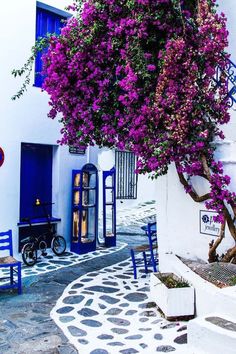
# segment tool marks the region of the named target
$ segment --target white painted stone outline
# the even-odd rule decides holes
[[[156,347],[163,345],[170,345],[177,349],[172,353],[179,354],[190,354],[186,344],[177,344],[173,342],[175,338],[187,332],[185,331],[177,332],[176,330],[186,323],[178,322],[179,325],[173,328],[163,329],[161,327],[169,322],[162,318],[157,308],[145,309],[138,308],[139,302],[130,302],[123,298],[130,293],[137,292],[137,288],[141,288],[149,286],[149,277],[138,279],[137,283],[130,283],[133,281],[131,261],[129,260],[117,263],[110,267],[106,267],[99,271],[93,271],[91,274],[98,273],[96,276],[91,276],[92,280],[88,282],[83,282],[84,278],[91,278],[89,273],[79,278],[66,287],[63,293],[50,313],[51,317],[67,337],[69,342],[73,344],[80,354],[88,354],[97,349],[104,349],[110,354],[121,354],[120,350],[131,348],[135,349],[140,353],[145,353],[149,354],[156,353]],[[104,293],[96,292],[92,295],[82,294],[83,288],[94,286],[102,285],[103,279],[117,282],[120,290],[116,293]],[[93,317],[84,317],[77,312],[84,308],[87,301],[92,298],[94,302],[88,307],[100,313]],[[124,319],[130,321],[130,325],[122,327],[109,322],[105,317],[114,317]],[[66,304],[62,302],[67,296],[83,295],[85,298],[78,304]],[[130,307],[124,307],[120,315],[104,315],[108,310],[119,307],[119,303],[126,303],[130,303]],[[88,335],[80,337],[72,335],[68,329],[68,326],[74,326],[86,331]],[[91,319],[102,322],[102,327],[89,327],[80,323],[80,320]],[[147,322],[140,322],[140,313],[148,310],[156,312],[156,317],[148,317]],[[103,295],[107,295],[122,300],[114,304],[109,304],[98,298]],[[66,306],[71,306],[75,308],[67,314],[60,314],[55,311]],[[128,334],[117,334],[112,332],[110,328],[118,328],[130,329]],[[123,283],[123,279],[116,278],[115,275],[123,275],[130,271],[129,279],[126,279],[127,284]],[[102,334],[107,334],[115,336],[110,340],[101,340],[96,337]],[[143,338],[137,340],[125,339],[125,337],[136,334],[142,334]],[[61,318],[72,315],[75,319],[67,323],[61,321]],[[122,342],[125,346],[108,346],[109,342]],[[124,315],[129,310],[138,310],[138,313],[133,315]],[[73,285],[79,283],[84,283],[82,288],[72,289]],[[156,333],[162,334],[163,339],[159,340],[153,339]],[[83,339],[88,340],[89,344],[80,344],[77,339]],[[151,301],[149,292],[146,292],[147,298],[143,303]],[[104,310],[99,307],[99,302],[108,306]],[[153,328],[147,332],[138,330],[141,328]],[[140,343],[148,344],[147,348],[140,348]],[[124,289],[125,285],[130,286],[131,290]],[[154,320],[161,320],[159,323],[153,324]],[[130,263],[126,266],[121,265],[126,262]],[[113,269],[120,266],[121,270]],[[106,272],[112,269],[116,272]],[[118,295],[123,292],[125,295]],[[73,290],[73,294],[68,293]]]
[[[22,278],[31,276],[35,276],[55,271],[64,268],[79,264],[93,259],[99,257],[118,252],[123,249],[128,245],[122,242],[117,241],[117,246],[108,248],[99,248],[93,252],[81,255],[76,254],[69,251],[71,255],[60,256],[56,256],[51,250],[47,249],[47,255],[53,256],[53,259],[48,259],[42,256],[37,257],[41,261],[37,263],[32,267],[29,267],[23,264],[22,260]],[[67,261],[71,263],[66,265],[60,264],[56,264],[50,263],[51,260],[56,261]],[[46,263],[48,264],[42,267],[36,266],[41,264],[39,263]],[[5,275],[0,268],[0,278]],[[49,265],[55,267],[54,269],[48,269]],[[94,256],[94,252],[99,253]],[[3,284],[8,281],[5,281],[0,283]],[[74,260],[73,257],[77,257]],[[106,251],[106,253],[103,252]]]
[[[155,201],[151,201],[149,202],[145,202],[137,204],[136,206],[130,209],[131,208],[126,208],[118,209],[117,212],[116,218],[117,222],[117,226],[129,226],[133,225],[140,226],[144,225],[144,223],[143,219],[151,217],[155,215],[156,215],[156,211],[157,205]],[[109,218],[109,214],[107,217]],[[102,222],[102,217],[101,220]]]

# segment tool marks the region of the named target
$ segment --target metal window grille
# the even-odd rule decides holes
[[[134,153],[126,151],[116,151],[115,154],[116,177],[116,199],[137,199],[137,174],[135,173],[136,165],[136,158]]]

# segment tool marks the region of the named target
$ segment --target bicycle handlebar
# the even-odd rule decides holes
[[[46,208],[44,207],[55,204],[54,202],[41,202],[38,198],[33,205],[35,208],[35,206],[38,207],[40,206],[43,207],[44,213],[46,215],[42,216],[47,219],[48,224],[50,224],[50,221],[51,215],[48,214]],[[31,221],[38,218],[38,216],[36,217],[25,217],[21,218],[21,222],[25,222],[29,224],[30,228],[32,226],[32,222]]]
[[[24,222],[30,222],[30,218],[21,218],[21,221]]]

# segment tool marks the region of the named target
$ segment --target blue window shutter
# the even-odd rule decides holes
[[[41,8],[36,7],[36,40],[40,37],[46,37],[47,33],[55,34],[59,35],[61,27],[65,24],[61,21],[67,19],[54,13]],[[40,74],[42,71],[42,54],[44,53],[38,53],[36,57],[35,64],[35,86],[40,87],[42,87],[42,84],[44,79],[42,75]]]

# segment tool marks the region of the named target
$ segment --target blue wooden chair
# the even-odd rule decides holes
[[[146,227],[144,228],[142,227],[143,231],[144,229],[148,238],[149,246],[149,248],[147,252],[145,252],[144,258],[144,262],[145,272],[148,273],[148,267],[151,267],[154,272],[157,272],[158,258],[158,250],[157,237],[156,222],[152,222],[154,223],[148,223]]]
[[[5,232],[0,232],[0,251],[4,251],[4,254],[9,252],[9,255],[7,256],[0,257],[0,270],[3,269],[3,271],[4,277],[1,277],[0,280],[9,280],[9,284],[4,281],[2,284],[0,282],[0,289],[18,288],[18,294],[21,294],[22,290],[21,279],[21,262],[16,260],[13,256],[12,235],[12,230],[10,230]],[[9,270],[9,273],[4,274],[5,270]]]
[[[149,270],[150,267],[152,271],[157,272],[158,259],[157,246],[157,241],[156,222],[152,222],[154,223],[148,223],[148,224],[141,227],[145,232],[146,234],[148,243],[134,248],[130,250],[133,269],[134,279],[137,279],[137,268],[143,268],[146,274]]]
[[[145,258],[146,260],[145,251],[150,247],[147,245],[140,245],[142,246],[138,246],[133,249],[130,250],[131,257],[133,269],[134,279],[137,279],[137,268],[141,267],[142,269],[143,267],[146,272],[145,263]]]

